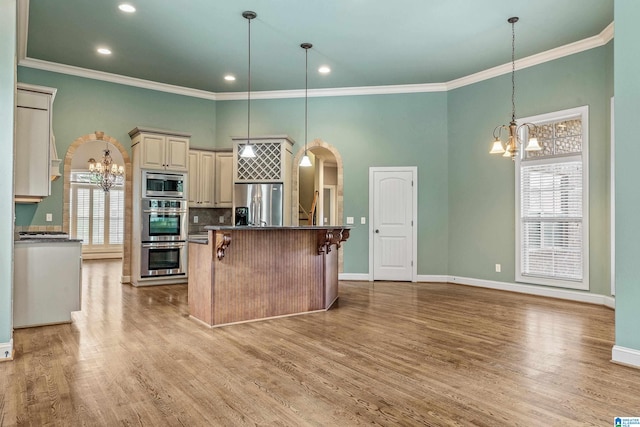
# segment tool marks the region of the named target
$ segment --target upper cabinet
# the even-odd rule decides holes
[[[187,134],[161,130],[140,128],[138,127],[129,132],[132,142],[134,160],[140,168],[145,169],[175,171],[187,171],[189,164],[189,146],[190,134]]]
[[[52,107],[56,89],[30,85],[20,83],[17,85],[16,126],[15,138],[14,193],[16,202],[38,202],[51,194],[50,176],[51,166],[51,148],[53,144],[52,119]]]
[[[207,208],[211,207],[220,208],[232,207],[233,203],[233,156],[232,152],[224,152],[200,150],[189,150],[189,181],[188,190],[190,207]]]
[[[233,207],[233,152],[216,152],[215,179],[215,207]]]
[[[189,207],[196,207],[201,208],[210,207],[214,207],[215,153],[210,151],[196,150],[189,150],[189,170],[188,197]]]

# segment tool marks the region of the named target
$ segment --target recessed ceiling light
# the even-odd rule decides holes
[[[97,52],[103,55],[110,55],[112,53],[110,49],[103,47],[97,49]]]
[[[236,77],[232,75],[225,75],[224,78],[226,81],[235,81],[236,79]]]
[[[326,74],[330,73],[331,71],[330,67],[326,66],[321,66],[318,70],[319,73]]]
[[[122,11],[128,13],[132,13],[136,11],[136,8],[130,4],[124,3],[122,4],[121,4],[117,7]]]

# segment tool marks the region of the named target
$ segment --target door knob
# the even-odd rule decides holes
[[[379,233],[379,229],[377,229],[376,228],[375,233]]]

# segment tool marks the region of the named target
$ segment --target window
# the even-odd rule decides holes
[[[522,119],[522,122],[534,123],[537,127],[537,135],[542,151],[522,152],[517,161],[516,186],[516,281],[521,282],[588,290],[588,155],[588,106]],[[526,126],[521,137],[526,136]]]
[[[91,173],[84,171],[73,171],[71,175],[70,204],[70,235],[83,241],[83,254],[99,254],[103,257],[121,256],[124,230],[124,189],[123,180],[119,181],[106,193],[100,188],[91,182]]]

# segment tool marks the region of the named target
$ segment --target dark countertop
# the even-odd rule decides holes
[[[212,225],[203,227],[207,230],[231,230],[229,231],[238,230],[289,230],[293,229],[310,230],[322,230],[345,229],[350,229],[354,227],[350,226],[338,225],[316,226],[222,226]]]
[[[14,240],[14,243],[27,243],[25,244],[32,243],[73,243],[82,242],[82,239],[62,238],[32,238],[28,239]]]

